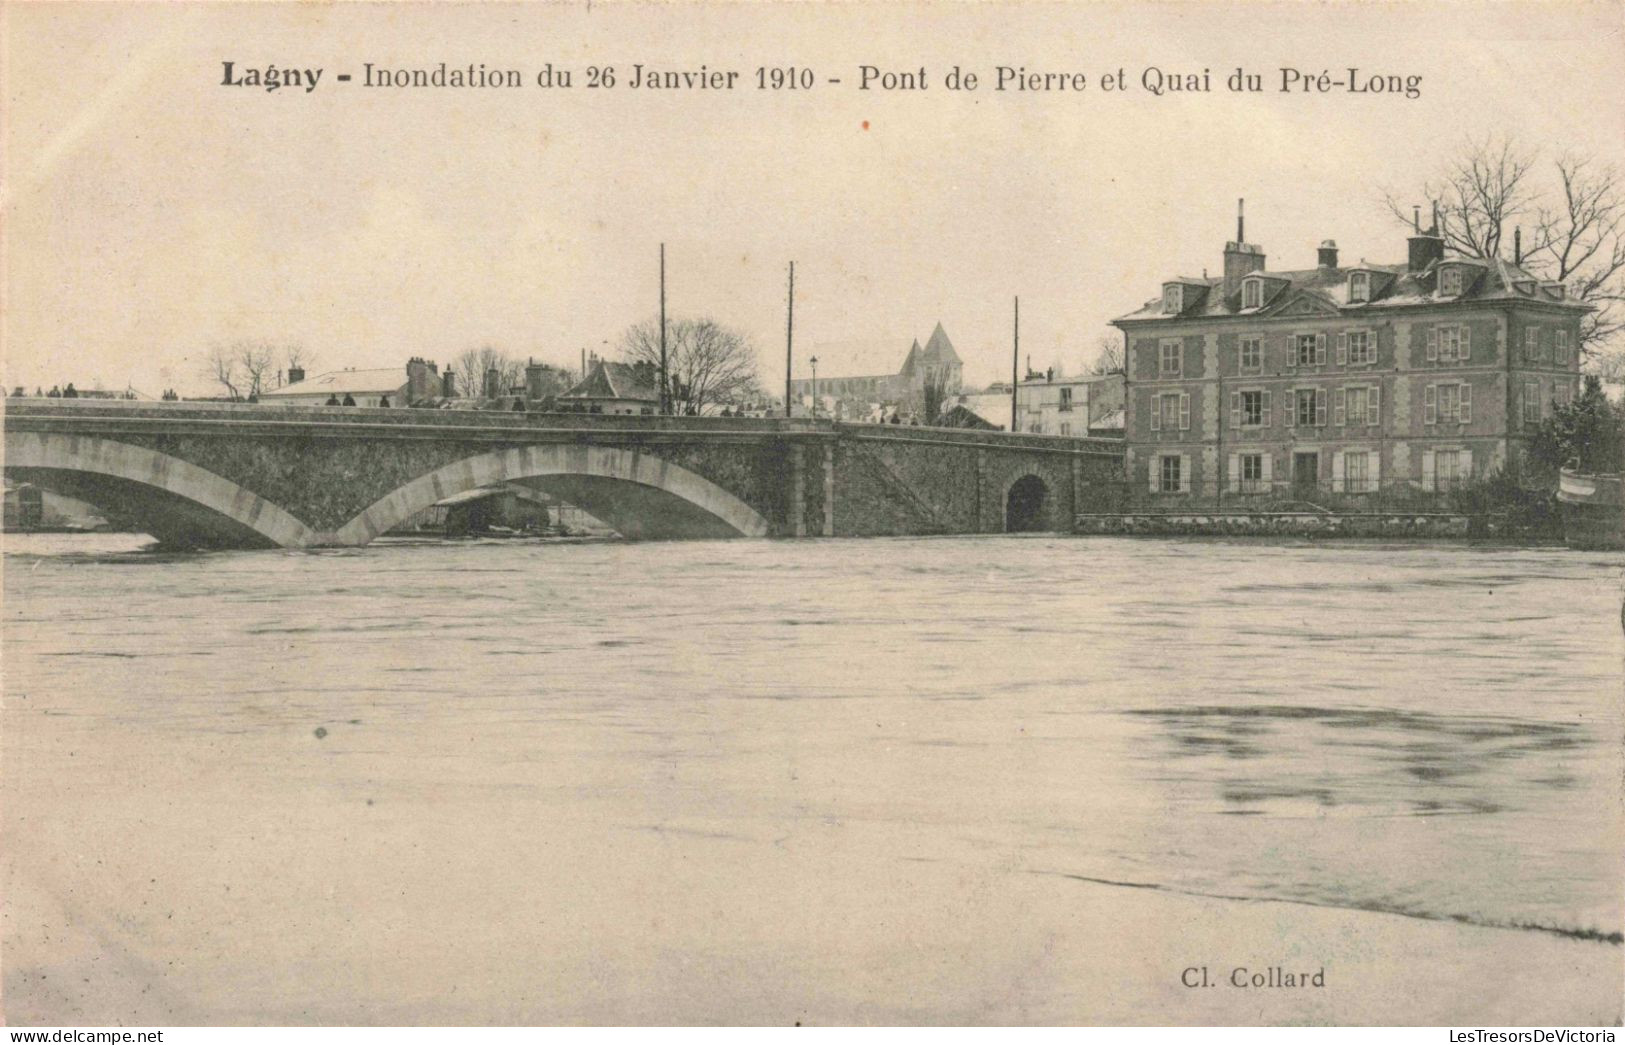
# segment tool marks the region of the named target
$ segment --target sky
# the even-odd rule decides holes
[[[1467,139],[1503,133],[1548,156],[1572,148],[1625,168],[1625,46],[1621,3],[927,5],[923,4],[266,5],[4,4],[4,174],[0,348],[4,383],[209,393],[200,362],[210,346],[248,340],[297,343],[316,358],[312,370],[402,366],[411,355],[442,361],[479,345],[573,366],[583,350],[612,353],[622,330],[658,310],[658,249],[666,244],[669,314],[712,317],[745,332],[759,349],[765,386],[783,388],[786,263],[796,261],[796,377],[818,353],[823,376],[894,372],[908,343],[943,323],[976,385],[1010,373],[1013,298],[1021,297],[1021,351],[1039,368],[1082,369],[1116,317],[1157,295],[1162,279],[1218,271],[1239,198],[1247,199],[1247,234],[1278,268],[1312,267],[1318,242],[1335,238],[1345,260],[1401,261],[1405,235],[1380,204],[1384,188],[1425,205],[1419,185]],[[520,69],[527,86],[514,90],[366,88],[363,67],[431,68],[441,63]],[[1343,70],[1422,75],[1420,97],[1279,93],[1279,68]],[[735,91],[640,91],[624,86],[634,65],[741,72]],[[1086,74],[1083,93],[996,93],[986,85],[996,65]],[[322,68],[316,91],[222,86],[222,61],[235,67]],[[1211,70],[1213,92],[1150,95],[1139,82],[1148,67],[1176,74]],[[927,71],[925,91],[857,90],[861,66]],[[756,91],[754,70],[761,65],[814,70],[812,90]],[[1230,94],[1222,82],[1238,65],[1265,75],[1264,94]],[[983,77],[978,92],[947,91],[942,78],[956,65]],[[531,86],[547,63],[575,74],[571,90]],[[586,68],[610,65],[616,88],[587,90]],[[1099,76],[1122,69],[1133,89],[1105,93]]]

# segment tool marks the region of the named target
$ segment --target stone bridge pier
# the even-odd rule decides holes
[[[1106,510],[1122,470],[1121,448],[1111,441],[779,419],[627,417],[392,409],[296,408],[239,404],[176,404],[12,399],[5,402],[6,477],[88,501],[118,520],[177,547],[304,547],[364,545],[444,498],[496,484],[521,484],[577,505],[631,539],[948,534],[1068,529],[1076,512]]]

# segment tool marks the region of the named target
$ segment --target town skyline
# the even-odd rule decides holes
[[[1607,26],[1607,6],[1551,12],[1551,36],[1534,41],[1491,13],[1480,17],[1481,47],[1440,70],[1431,41],[1440,16],[1409,12],[1378,34],[1353,10],[1313,14],[1317,40],[1300,61],[1412,67],[1430,74],[1419,100],[1173,97],[974,99],[821,90],[801,97],[717,94],[702,101],[712,134],[692,136],[671,101],[618,95],[595,96],[590,124],[575,97],[267,92],[214,89],[220,53],[312,54],[337,67],[352,14],[267,10],[251,41],[240,23],[206,9],[12,12],[63,41],[50,55],[13,55],[17,81],[37,85],[8,128],[5,381],[31,388],[69,380],[204,392],[198,364],[209,346],[244,339],[298,343],[316,356],[312,370],[396,366],[411,355],[443,360],[480,345],[573,367],[584,350],[616,355],[621,331],[657,313],[659,243],[667,244],[669,313],[713,317],[751,337],[769,393],[783,381],[786,264],[796,261],[796,377],[823,345],[908,343],[942,321],[964,358],[967,386],[1009,378],[1012,297],[1022,298],[1021,355],[1075,372],[1090,361],[1109,321],[1155,296],[1163,279],[1215,269],[1240,197],[1248,200],[1248,231],[1276,267],[1309,268],[1320,240],[1336,239],[1346,256],[1387,264],[1403,258],[1404,231],[1380,203],[1384,188],[1404,195],[1459,141],[1499,131],[1539,148],[1553,119],[1566,125],[1565,144],[1614,164],[1624,161],[1625,124],[1611,100],[1607,50],[1575,48],[1572,39]],[[572,57],[658,45],[675,59],[738,53],[737,32],[836,74],[849,61],[830,40],[797,43],[797,15],[733,10],[694,11],[677,43],[614,11],[558,9],[556,26]],[[1111,62],[1215,69],[1252,46],[1247,26],[1220,11],[1139,13],[1146,37]],[[1114,24],[1111,12],[1067,11],[1060,34],[1029,12],[1005,12],[1011,48],[1075,62],[1075,43]],[[537,65],[534,47],[508,39],[500,19],[469,17],[458,42],[500,64]],[[979,21],[959,11],[944,17],[921,59],[934,77],[964,60]],[[434,19],[402,14],[390,60],[441,47]],[[880,51],[902,55],[909,41],[905,12],[864,12]],[[1559,60],[1573,71],[1560,98],[1521,89]],[[887,373],[899,360],[877,356],[852,369]],[[167,162],[184,142],[189,164]],[[1234,148],[1239,129],[1257,145]],[[1280,8],[1286,23],[1311,16]]]

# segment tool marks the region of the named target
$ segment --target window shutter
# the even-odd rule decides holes
[[[1286,357],[1286,369],[1291,370],[1295,369],[1297,362],[1297,356],[1296,335],[1287,334],[1285,339]]]
[[[1339,388],[1336,392],[1334,404],[1335,414],[1335,424],[1339,426],[1345,425],[1346,421],[1346,389]]]
[[[1339,450],[1333,452],[1332,469],[1332,491],[1341,492],[1345,486],[1345,464],[1343,451]]]
[[[1463,383],[1459,388],[1459,414],[1458,419],[1460,423],[1465,424],[1471,422],[1471,397],[1472,385]]]
[[[1340,332],[1337,337],[1336,361],[1338,365],[1346,365],[1348,360],[1348,334],[1345,332]]]
[[[1424,399],[1424,424],[1437,424],[1437,401],[1436,386],[1428,385],[1425,390]]]
[[[1422,453],[1422,486],[1424,491],[1431,492],[1435,490],[1435,451],[1427,450]]]
[[[1436,328],[1430,327],[1427,332],[1426,339],[1426,348],[1425,353],[1427,362],[1435,362],[1438,358],[1438,334]]]
[[[1464,323],[1460,327],[1460,340],[1459,359],[1466,360],[1470,358],[1471,350],[1471,329],[1469,325]]]
[[[1291,428],[1296,426],[1297,404],[1297,390],[1289,387],[1286,420],[1286,427]]]
[[[1182,453],[1179,457],[1180,470],[1179,475],[1179,492],[1184,493],[1190,492],[1191,486],[1191,476],[1190,471],[1189,456]]]
[[[1262,453],[1262,482],[1266,492],[1272,491],[1272,470],[1273,454],[1269,452]]]
[[[1327,392],[1324,388],[1315,390],[1315,423],[1320,426],[1325,426],[1327,422]]]
[[[1149,492],[1158,493],[1160,489],[1160,476],[1163,457],[1159,455],[1155,455],[1150,458],[1148,467],[1149,477]]]
[[[1262,394],[1261,425],[1267,429],[1271,424],[1271,392],[1266,390]]]
[[[1326,361],[1327,343],[1327,337],[1325,333],[1317,333],[1316,338],[1315,359],[1316,365],[1324,365]]]
[[[1380,476],[1381,452],[1375,452],[1368,455],[1368,476],[1366,492],[1376,492],[1380,490]]]
[[[1373,386],[1366,390],[1368,396],[1367,407],[1367,426],[1377,426],[1380,422],[1380,386]]]
[[[1150,398],[1151,412],[1150,431],[1159,431],[1161,426],[1161,404],[1162,396],[1153,394]]]
[[[1230,405],[1230,427],[1235,428],[1239,428],[1241,423],[1241,393],[1232,391]]]
[[[1471,480],[1473,475],[1472,466],[1472,453],[1471,449],[1462,449],[1459,453],[1459,473],[1460,477],[1463,481],[1467,481]]]
[[[1240,489],[1239,454],[1234,452],[1229,455],[1227,476],[1228,480],[1228,489],[1232,492],[1236,492]]]
[[[1190,395],[1187,393],[1181,393],[1179,399],[1179,428],[1182,430],[1188,430],[1190,426]]]

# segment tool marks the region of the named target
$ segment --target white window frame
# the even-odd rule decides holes
[[[1459,361],[1460,357],[1462,338],[1462,327],[1458,324],[1441,325],[1437,330],[1438,344],[1438,361],[1443,362],[1454,362]]]
[[[1262,372],[1264,354],[1263,339],[1262,335],[1244,335],[1238,339],[1238,370],[1243,373],[1257,373]],[[1249,348],[1254,356],[1253,362],[1248,362]]]
[[[1539,389],[1541,383],[1535,378],[1525,378],[1524,387],[1522,418],[1525,424],[1538,424],[1542,418],[1542,406]]]
[[[1265,391],[1258,389],[1249,390],[1245,389],[1237,391],[1240,397],[1240,428],[1259,428],[1264,426],[1264,401]],[[1255,396],[1257,404],[1256,420],[1249,420],[1249,413],[1246,407],[1247,396]]]
[[[1345,493],[1366,493],[1373,492],[1371,488],[1371,464],[1374,455],[1372,451],[1364,449],[1342,451],[1342,487]],[[1349,466],[1355,459],[1361,463],[1364,474],[1356,478],[1351,475]]]
[[[1465,283],[1465,271],[1459,266],[1448,266],[1440,270],[1439,287],[1440,296],[1457,297],[1463,293]]]
[[[1158,374],[1163,377],[1182,377],[1183,339],[1161,339],[1159,343]],[[1173,365],[1171,369],[1168,364],[1171,358]]]
[[[1177,314],[1183,310],[1184,305],[1183,286],[1179,284],[1170,284],[1164,288],[1162,310],[1164,314]]]
[[[1434,490],[1448,490],[1463,483],[1464,478],[1461,474],[1461,451],[1454,449],[1442,449],[1433,451],[1434,466],[1433,476]],[[1451,475],[1446,477],[1441,466],[1447,458],[1452,464]]]
[[[1348,366],[1366,366],[1374,364],[1376,356],[1376,339],[1373,331],[1365,329],[1348,331]],[[1357,355],[1356,344],[1357,337],[1363,343]]]
[[[1534,362],[1540,358],[1541,346],[1541,331],[1539,326],[1535,325],[1525,327],[1524,349],[1523,354],[1525,362]]]
[[[1369,272],[1352,272],[1349,277],[1349,287],[1348,294],[1350,303],[1361,303],[1370,301],[1371,291],[1371,277]]]
[[[1244,280],[1242,284],[1242,309],[1258,308],[1262,306],[1262,279],[1253,278]]]
[[[1156,466],[1158,470],[1158,492],[1163,494],[1183,492],[1185,483],[1182,468],[1182,454],[1162,454],[1157,457]],[[1170,477],[1170,463],[1172,473]]]
[[[1554,362],[1565,365],[1569,362],[1569,330],[1559,328],[1554,332]]]

